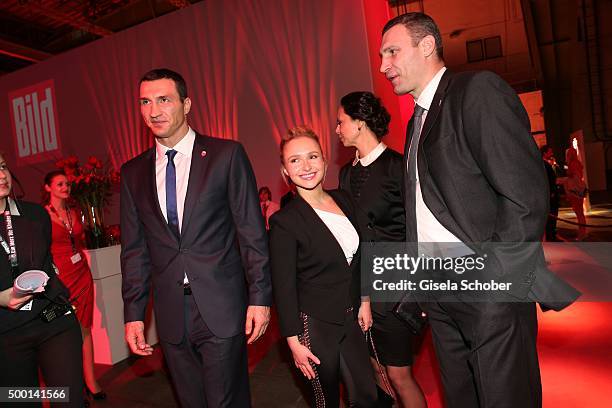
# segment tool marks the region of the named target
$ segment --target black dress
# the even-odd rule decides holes
[[[403,178],[405,172],[402,155],[387,147],[373,162],[364,167],[359,161],[354,166],[351,161],[342,167],[339,178],[339,188],[350,192],[357,204],[357,218],[361,233],[362,242],[405,242],[405,212],[403,198]],[[400,367],[410,365],[414,362],[412,348],[413,336],[405,323],[397,318],[391,310],[396,303],[372,303],[374,323],[372,327],[372,335],[381,364]]]

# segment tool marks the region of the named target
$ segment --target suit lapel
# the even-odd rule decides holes
[[[444,200],[435,184],[429,180],[429,174],[427,170],[427,159],[423,151],[422,146],[424,141],[429,135],[440,113],[449,84],[453,74],[447,69],[441,79],[433,99],[429,110],[420,136],[418,162],[420,163],[419,168],[419,173],[421,181],[421,192],[428,207],[442,225],[456,236],[463,242],[469,242],[469,239],[450,214]],[[435,194],[435,199],[431,196]]]
[[[143,184],[148,187],[148,193],[151,198],[147,202],[153,203],[155,213],[160,221],[165,227],[167,233],[175,239],[175,236],[170,229],[166,220],[164,217],[160,204],[157,190],[156,171],[156,149],[154,146],[149,152],[146,158],[146,169],[143,180],[147,181]]]
[[[344,214],[349,220],[357,232],[359,232],[358,224],[354,217],[353,211],[349,207],[344,198],[341,194],[339,194],[335,191],[327,191],[330,195],[343,212]]]
[[[189,179],[185,200],[183,213],[181,237],[183,237],[189,226],[189,221],[196,206],[198,198],[202,190],[203,190],[207,168],[210,161],[206,156],[201,153],[205,151],[205,138],[197,133],[196,136],[193,148],[190,168]]]
[[[358,236],[361,242],[361,234],[358,222],[355,218],[355,214],[356,208],[351,208],[347,202],[345,197],[335,191],[329,191],[329,193],[348,219],[353,226],[353,227],[357,232]],[[359,245],[355,254],[354,254],[350,264],[346,264],[349,269],[354,267],[355,265],[359,265],[360,261],[361,252],[360,251],[361,247]],[[339,243],[338,243],[343,259],[346,260],[346,258],[343,250]],[[359,271],[361,270],[357,268]]]
[[[452,75],[447,69],[443,75],[438,86],[435,94],[427,114],[423,128],[421,132],[419,142],[420,147],[429,134],[431,130],[437,119],[438,115],[441,110],[441,106],[443,102],[444,97]]]
[[[315,240],[319,237],[327,237],[327,240],[331,242],[335,249],[336,257],[340,258],[344,261],[343,264],[349,267],[342,248],[329,228],[316,212],[315,209],[297,194],[296,199],[298,200],[300,212],[306,220],[306,225],[317,225],[319,232],[314,232]],[[336,197],[333,197],[335,201],[344,212],[345,210],[336,199]]]

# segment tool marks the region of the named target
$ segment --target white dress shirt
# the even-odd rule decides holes
[[[178,223],[179,233],[182,229],[182,225],[185,201],[189,178],[193,148],[195,140],[195,133],[190,127],[187,133],[172,149],[177,151],[173,161],[175,166],[176,176],[176,191],[177,205]],[[156,156],[155,167],[157,192],[160,208],[163,215],[167,223],[166,188],[166,167],[168,163],[168,157],[165,153],[171,149],[163,145],[156,140]],[[184,284],[189,283],[186,273],[184,279]]]
[[[423,199],[419,180],[417,160],[414,161],[416,178],[415,193],[417,230],[418,242],[429,243],[461,243],[461,241],[451,232],[442,225],[427,206]],[[421,125],[421,132],[425,121],[441,79],[447,67],[442,67],[426,86],[416,102],[420,106],[424,109]],[[463,245],[447,247],[443,254],[438,253],[434,254],[429,253],[428,255],[461,256],[473,253],[467,246]]]
[[[348,264],[350,265],[354,255],[358,250],[360,241],[359,239],[359,235],[350,221],[346,216],[315,208],[314,210],[330,231],[335,238],[342,249]]]
[[[184,210],[184,206],[189,179],[192,155],[195,138],[195,133],[190,127],[188,132],[184,138],[172,148],[177,151],[174,160],[176,175],[176,191],[179,232],[182,230],[182,222]],[[170,148],[167,147],[156,141],[156,162],[155,166],[156,174],[156,182],[159,204],[163,215],[167,223],[166,188],[166,180],[165,180],[168,157],[166,153]]]

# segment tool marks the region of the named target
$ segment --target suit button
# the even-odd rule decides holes
[[[374,229],[374,224],[372,223],[368,223],[367,226],[367,228],[371,230]]]
[[[177,285],[180,286],[184,285],[183,284],[183,282],[184,281],[181,280],[177,281]]]
[[[190,250],[187,248],[183,248],[179,251],[182,253],[186,253]]]

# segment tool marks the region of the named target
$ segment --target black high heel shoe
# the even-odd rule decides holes
[[[86,394],[92,398],[94,400],[104,400],[107,398],[107,394],[102,390],[99,392],[95,393],[91,392],[87,386],[85,388]]]

